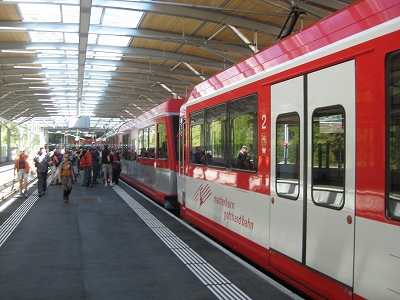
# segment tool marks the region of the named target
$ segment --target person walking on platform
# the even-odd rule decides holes
[[[92,165],[93,167],[92,160],[92,148],[89,148],[86,152],[84,156],[85,158],[85,172],[84,177],[85,175],[84,181],[82,185],[85,186],[90,187],[94,186],[91,184],[92,172]]]
[[[64,153],[62,162],[59,166],[59,173],[58,171],[59,182],[62,182],[63,198],[64,203],[68,203],[69,201],[69,196],[72,190],[72,183],[76,181],[76,180],[72,164],[68,159],[69,155],[68,153]]]
[[[34,161],[35,165],[37,169],[38,185],[38,196],[40,197],[46,192],[48,168],[51,163],[51,161],[50,157],[45,151],[43,147],[41,147],[37,155],[35,156]]]
[[[50,154],[51,162],[50,166],[51,172],[51,185],[55,185],[57,182],[55,181],[57,181],[55,176],[57,168],[58,168],[59,164],[58,158],[57,157],[53,150],[52,152],[48,153]]]
[[[92,157],[93,171],[93,175],[92,184],[98,184],[97,178],[99,173],[100,159],[100,155],[99,150],[100,152],[100,148],[98,145],[92,152]]]
[[[110,180],[109,183],[110,187],[114,186],[113,185],[112,180],[112,168],[113,156],[112,152],[108,149],[108,145],[104,145],[104,148],[102,152],[102,170],[104,174],[104,178],[105,186],[109,185],[108,184],[108,179]]]
[[[22,148],[20,150],[20,154],[15,158],[14,171],[14,173],[16,169],[17,173],[17,178],[19,181],[19,186],[20,196],[28,197],[27,190],[27,186],[29,173],[31,170],[31,168],[28,155],[24,153],[26,149]]]

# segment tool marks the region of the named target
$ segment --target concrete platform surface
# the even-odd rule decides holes
[[[154,299],[299,299],[299,297],[223,250],[198,234],[182,221],[142,195],[123,183],[115,187],[106,187],[102,184],[86,187],[76,183],[70,196],[70,204],[63,203],[61,186],[49,186],[47,194],[39,198],[35,186],[30,189],[28,198],[15,198],[7,207],[0,210],[0,299]]]

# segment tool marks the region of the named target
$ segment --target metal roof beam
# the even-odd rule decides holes
[[[184,54],[144,48],[132,47],[119,47],[115,46],[93,45],[87,45],[87,50],[96,51],[113,52],[124,53],[123,57],[130,58],[151,58],[155,60],[162,60],[189,61],[193,64],[196,64],[223,69],[227,67],[227,65],[215,60]],[[56,43],[42,43],[20,42],[0,42],[0,50],[15,49],[23,50],[28,49],[58,50],[78,50],[78,44]],[[1,58],[0,63],[2,63]]]
[[[72,58],[66,58],[62,57],[58,58],[26,57],[14,57],[12,58],[0,58],[0,62],[5,65],[22,64],[69,64],[76,63],[76,59]],[[118,67],[130,68],[135,69],[140,69],[144,71],[149,71],[149,64],[134,62],[123,60],[115,61],[117,60],[95,59],[90,59],[86,58],[86,63],[89,64],[103,65],[114,64]],[[158,73],[167,73],[171,71],[171,68],[160,65],[153,65],[154,69],[153,68],[152,72],[156,71]],[[184,76],[190,76],[194,74],[192,72],[181,68],[177,68],[174,72]],[[212,75],[208,74],[207,77]],[[1,71],[0,74],[1,77]]]
[[[132,88],[136,85],[146,85],[147,82],[150,85],[156,82],[161,82],[172,85],[185,85],[189,84],[195,86],[196,82],[193,83],[189,81],[180,78],[178,79],[172,78],[176,76],[166,77],[148,74],[142,74],[138,72],[133,72],[109,71],[110,72],[102,71],[96,71],[92,70],[87,74],[96,75],[103,74],[121,78],[126,77],[130,79],[126,81],[121,80],[114,82],[113,80],[109,80],[111,84],[115,84],[119,83],[125,85],[131,85],[127,88]],[[33,88],[29,89],[29,86],[34,87],[52,88],[54,85],[50,86],[50,85],[39,84],[38,82],[30,82],[26,80],[21,80],[22,83],[27,82],[23,85],[17,85],[3,86],[1,91],[7,91],[26,90],[34,93]],[[112,87],[110,84],[108,85],[101,88]],[[133,80],[137,80],[139,82],[134,82]],[[193,76],[194,78],[198,78],[197,76]],[[77,87],[72,85],[69,87]],[[64,83],[64,87],[66,86]],[[197,80],[200,81],[200,79]]]
[[[90,26],[91,33],[98,34],[105,34],[127,36],[134,38],[143,38],[153,40],[159,40],[171,42],[182,43],[195,46],[199,46],[205,44],[211,48],[223,50],[228,50],[231,52],[246,55],[251,55],[246,48],[233,41],[218,41],[211,38],[208,39],[191,36],[182,36],[182,34],[178,34],[165,31],[160,31],[148,29],[134,28],[119,28],[116,33],[115,28],[106,26],[94,25]],[[0,32],[3,31],[9,32],[15,27],[15,31],[19,31],[18,28],[25,28],[26,32],[33,31],[51,31],[76,32],[78,25],[68,24],[65,25],[60,23],[39,23],[15,21],[0,21]],[[217,34],[224,29],[222,27],[213,37],[217,35]]]
[[[227,25],[244,43],[254,52],[252,53],[257,53],[258,51],[257,47],[249,40],[247,38],[239,29],[234,26],[230,25],[232,24],[227,24]]]
[[[294,1],[294,4],[308,11],[313,9],[313,11],[315,10],[310,7],[312,6],[319,7],[325,10],[329,11],[334,12],[343,8],[349,5],[350,4],[346,1],[340,0],[308,0],[306,3],[308,4],[304,4],[304,1],[301,1],[298,0]],[[319,14],[322,15],[318,17],[323,17],[326,15]]]
[[[4,115],[5,113],[12,110],[16,107],[20,105],[21,103],[25,103],[26,101],[27,100],[23,100],[21,101],[20,101],[14,105],[5,110],[0,113],[0,116]]]

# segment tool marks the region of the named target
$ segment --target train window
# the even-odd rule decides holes
[[[387,156],[386,163],[387,177],[386,198],[386,209],[388,218],[400,221],[400,51],[389,55],[387,62],[387,86],[386,90],[387,100],[387,109],[386,142]]]
[[[148,127],[148,158],[154,158],[155,156],[155,144],[156,136],[155,125],[152,125]]]
[[[226,167],[226,143],[227,139],[226,137],[227,115],[226,104],[222,104],[217,106],[206,109],[205,113],[206,119],[205,125],[206,127],[206,144],[205,151],[201,151],[201,163],[205,163],[207,165],[219,167]]]
[[[138,132],[138,157],[143,157],[144,153],[144,131],[143,129],[139,129]]]
[[[345,116],[343,107],[338,106],[334,107],[319,109],[315,110],[313,114],[312,133],[312,197],[315,204],[337,209],[341,209],[344,204],[344,189],[345,167]]]
[[[194,113],[190,114],[190,148],[191,152],[190,155],[191,159],[191,163],[196,164],[201,164],[201,152],[204,151],[204,140],[205,142],[204,133],[204,111]]]
[[[137,130],[133,130],[132,132],[131,141],[130,140],[132,152],[131,156],[133,161],[137,160],[136,159],[136,151],[137,143],[136,145],[137,141],[137,134],[138,134]]]
[[[299,192],[299,172],[300,150],[299,146],[300,138],[300,123],[299,116],[296,112],[291,114],[282,115],[277,118],[276,131],[276,191],[279,196],[295,200],[298,198]]]
[[[139,157],[145,157],[146,150],[147,144],[147,129],[140,129],[139,132],[138,140],[139,142],[139,154],[138,152]]]
[[[167,159],[168,157],[167,140],[167,136],[165,123],[160,123],[158,124],[157,139],[157,143],[158,147],[157,156],[158,159]]]
[[[130,148],[131,135],[129,134],[124,134],[122,137],[122,156],[124,160],[131,160],[131,146]]]
[[[115,141],[115,136],[113,136],[109,138],[109,144],[110,148],[114,148],[116,144]]]
[[[236,169],[255,171],[257,170],[257,160],[258,156],[257,149],[257,103],[258,105],[257,95],[252,95],[247,97],[229,102],[229,114],[230,126],[229,130],[230,134],[230,167]]]

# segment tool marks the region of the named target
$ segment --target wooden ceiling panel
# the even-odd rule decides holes
[[[1,5],[0,14],[0,20],[4,20],[17,21],[21,20],[20,16],[14,4],[3,4]]]
[[[29,35],[26,33],[11,31],[2,31],[0,34],[0,42],[30,42]]]

